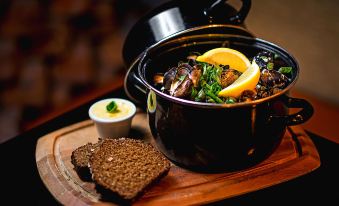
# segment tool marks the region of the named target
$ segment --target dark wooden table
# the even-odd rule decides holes
[[[39,137],[58,129],[83,120],[88,119],[88,107],[97,99],[93,99],[65,113],[21,134],[10,140],[0,145],[1,171],[1,195],[2,203],[10,203],[10,205],[59,205],[44,185],[40,177],[36,166],[35,155],[36,144]],[[339,191],[338,187],[339,183],[339,144],[331,141],[318,135],[308,132],[308,133],[318,150],[321,160],[321,166],[312,172],[287,182],[254,192],[224,200],[213,204],[214,205],[253,205],[257,204],[266,205],[308,203],[318,203],[324,205],[339,205]],[[122,88],[106,93],[98,98],[110,97],[113,96],[127,98]]]

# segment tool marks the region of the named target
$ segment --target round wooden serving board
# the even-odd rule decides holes
[[[292,179],[310,172],[320,166],[320,161],[318,153],[313,143],[301,127],[289,127],[280,145],[276,150],[269,158],[257,165],[248,169],[234,172],[211,174],[198,173],[186,170],[175,165],[172,166],[167,176],[146,191],[134,204],[137,205],[182,205],[201,204],[208,203],[257,190],[267,187]],[[58,130],[41,137],[38,141],[36,149],[36,161],[38,170],[42,180],[50,192],[60,203],[68,205],[90,205],[100,201],[100,195],[96,192],[94,183],[81,181],[74,169],[70,159],[72,151],[81,146],[89,142],[94,143],[98,141],[96,130],[91,120],[87,120]],[[146,113],[139,112],[133,119],[130,137],[142,139],[146,141],[150,141],[151,135],[148,124]]]

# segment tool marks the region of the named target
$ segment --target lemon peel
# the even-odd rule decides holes
[[[218,93],[218,96],[223,97],[233,97],[237,98],[241,95],[243,91],[248,90],[254,90],[256,86],[259,81],[260,75],[260,69],[258,65],[257,65],[255,61],[254,60],[249,68],[243,72],[243,73],[239,78],[230,85],[222,90]]]
[[[206,52],[202,55],[198,56],[196,60],[201,62],[205,62],[210,64],[217,65],[219,66],[220,64],[224,65],[228,65],[233,69],[237,70],[243,73],[244,72],[252,65],[246,56],[240,52],[236,50],[228,48],[216,48],[210,50]]]

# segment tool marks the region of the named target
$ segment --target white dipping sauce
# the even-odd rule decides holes
[[[105,99],[97,102],[92,105],[89,112],[92,119],[98,119],[98,121],[112,122],[117,121],[119,121],[128,118],[135,113],[136,108],[135,107],[132,103],[123,99],[113,98],[111,99]],[[117,110],[113,112],[111,112],[107,111],[106,106],[111,102],[114,101],[117,105]]]
[[[119,118],[127,116],[131,111],[131,105],[124,102],[119,101],[115,101],[115,102],[117,105],[117,110],[113,112],[108,112],[106,108],[106,106],[112,101],[111,100],[107,101],[104,101],[98,102],[92,106],[92,112],[96,117],[106,119]]]

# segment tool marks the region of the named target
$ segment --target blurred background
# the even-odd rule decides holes
[[[45,115],[65,107],[71,103],[99,89],[113,84],[125,71],[121,55],[122,47],[124,39],[132,25],[143,15],[148,11],[166,1],[164,0],[18,0],[0,0],[0,7],[0,143],[31,127],[33,122]],[[339,12],[339,1],[327,0],[320,1],[316,0],[281,1],[261,0],[252,0],[252,7],[245,23],[248,29],[258,37],[278,44],[294,55],[300,64],[301,72],[298,82],[295,88],[304,94],[326,103],[332,108],[337,108],[339,104],[339,76],[336,62],[339,52]],[[239,1],[233,0],[229,3],[234,5],[239,8]]]

